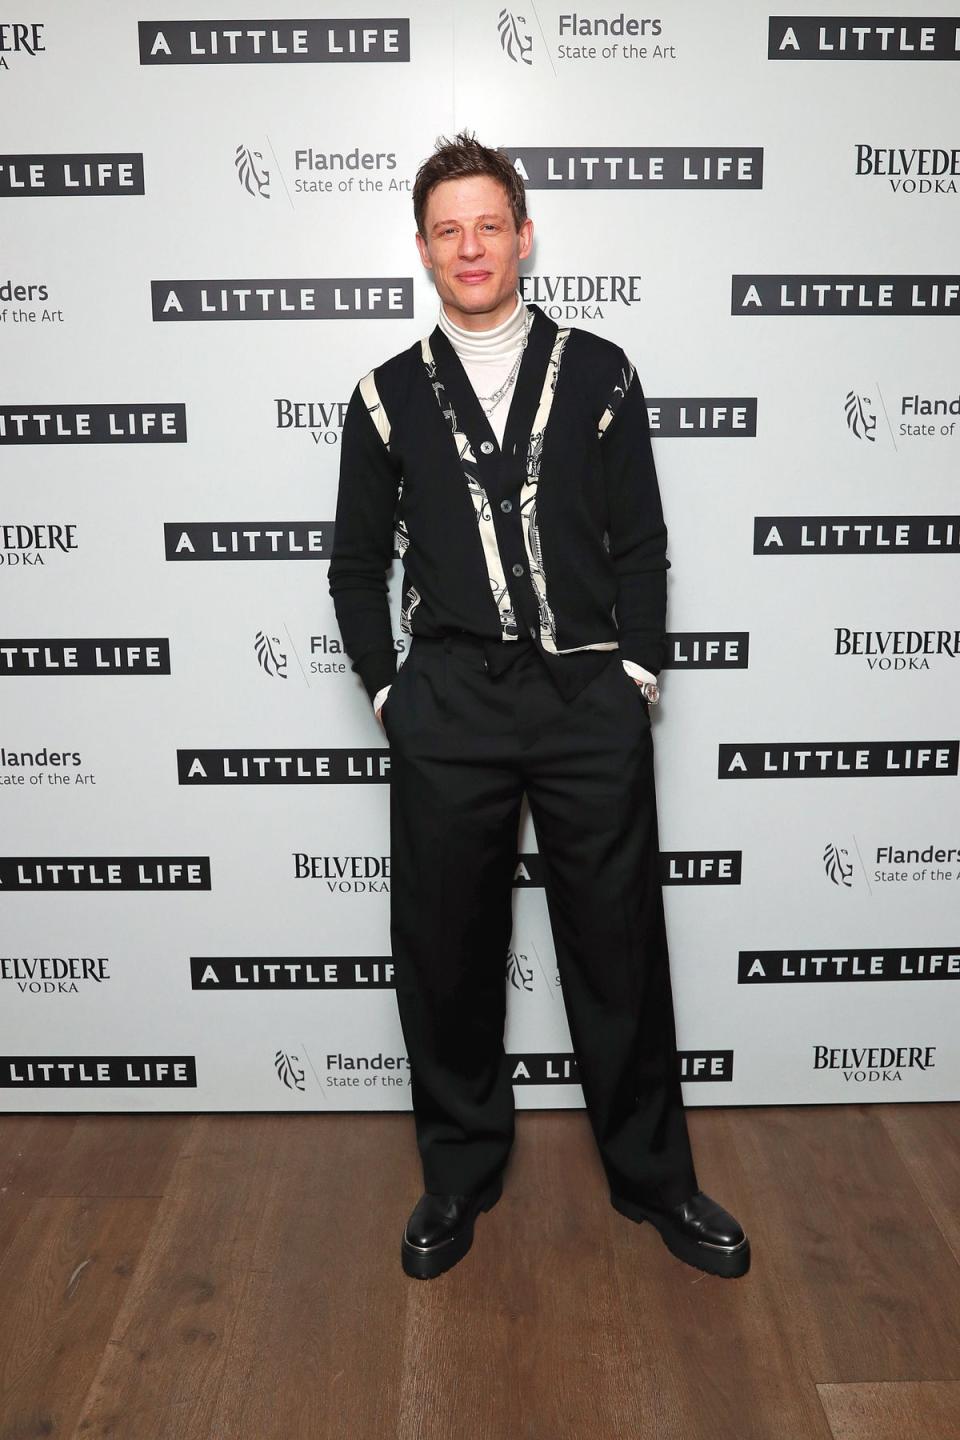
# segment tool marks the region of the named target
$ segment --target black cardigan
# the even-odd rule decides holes
[[[514,387],[501,449],[456,351],[438,324],[431,333],[361,377],[351,395],[343,425],[338,497],[328,582],[345,648],[371,699],[397,672],[385,574],[395,553],[403,555],[404,571],[401,628],[415,637],[465,632],[506,644],[528,634],[539,645],[562,691],[572,695],[606,663],[610,649],[656,674],[666,659],[666,534],[643,391],[633,365],[618,345],[584,328],[559,326],[532,302],[532,325]]]

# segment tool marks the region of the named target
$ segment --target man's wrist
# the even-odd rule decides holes
[[[628,674],[633,678],[639,681],[646,681],[654,683],[658,683],[657,676],[637,663],[627,659],[622,659],[621,663]]]

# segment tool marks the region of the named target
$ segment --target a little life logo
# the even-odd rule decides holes
[[[246,193],[255,198],[270,200],[270,172],[264,163],[262,150],[254,149],[242,143],[237,145],[234,156],[234,165],[239,183]]]

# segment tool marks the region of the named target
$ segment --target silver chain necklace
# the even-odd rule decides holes
[[[527,309],[525,317],[523,342],[509,373],[504,381],[492,395],[486,397],[477,395],[485,414],[490,415],[500,402],[512,384],[518,372],[528,340],[532,321],[532,313]]]

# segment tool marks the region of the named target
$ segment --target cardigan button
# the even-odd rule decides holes
[[[519,563],[515,563],[512,567],[512,573],[518,577],[523,575],[524,571],[523,565]]]
[[[488,440],[481,443],[480,448],[483,454],[490,454],[494,449],[494,444]]]
[[[503,513],[510,513],[513,507],[512,503],[509,499],[505,499],[500,502],[500,508]]]

